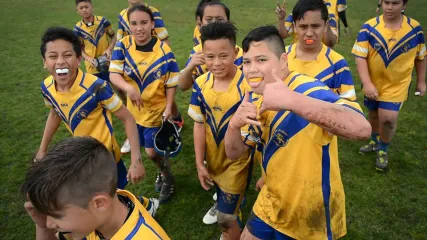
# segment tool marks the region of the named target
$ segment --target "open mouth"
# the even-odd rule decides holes
[[[61,77],[65,76],[69,73],[69,69],[67,68],[59,68],[55,70],[57,75]]]

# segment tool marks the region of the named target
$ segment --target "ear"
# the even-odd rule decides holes
[[[283,72],[287,72],[288,70],[288,58],[286,53],[284,51],[280,57],[280,62],[281,70],[282,74]]]
[[[326,20],[324,32],[325,34],[328,30],[329,26],[329,22],[327,21]]]
[[[83,57],[81,54],[78,58],[77,56],[77,59],[79,63],[79,66],[81,62]]]
[[[293,20],[292,25],[293,25],[293,29],[294,33],[298,33],[297,32],[296,24]]]
[[[93,196],[89,203],[89,207],[91,210],[99,212],[100,210],[101,212],[105,211],[110,208],[110,207],[112,203],[112,198],[107,194],[98,194],[94,196]]]
[[[237,56],[239,52],[239,49],[236,45],[235,49],[234,53],[235,51],[235,56]]]
[[[153,21],[151,21],[151,30],[154,31],[155,27],[155,22]]]
[[[43,68],[47,69],[45,68],[47,68],[46,63],[46,59],[43,57],[42,56]]]

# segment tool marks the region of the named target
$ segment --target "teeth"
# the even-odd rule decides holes
[[[260,82],[264,79],[260,77],[257,78],[252,78],[248,79],[250,83],[251,82],[256,83],[256,82]]]
[[[63,69],[56,69],[56,73],[59,74],[67,74],[69,71],[69,69],[65,68]]]

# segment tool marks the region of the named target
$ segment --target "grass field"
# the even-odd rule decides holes
[[[44,106],[38,85],[47,75],[42,66],[39,48],[41,34],[48,26],[61,25],[71,28],[79,19],[73,1],[41,0],[36,1],[21,0],[13,1],[0,1],[2,11],[0,25],[2,31],[0,69],[0,91],[1,95],[0,108],[3,112],[0,116],[0,186],[2,190],[0,194],[0,239],[34,239],[34,226],[23,208],[23,199],[19,192],[28,161],[39,145],[48,111]],[[357,151],[362,142],[340,141],[340,160],[343,180],[346,193],[346,204],[348,228],[346,239],[427,239],[427,186],[426,182],[427,170],[427,100],[413,96],[414,89],[412,89],[409,99],[404,105],[399,121],[399,126],[394,140],[390,148],[390,171],[385,174],[377,174],[374,169],[374,155],[360,156]],[[178,92],[177,101],[187,122],[183,130],[184,148],[179,157],[173,160],[173,170],[176,175],[176,194],[170,202],[159,209],[156,218],[172,239],[218,239],[220,234],[216,225],[210,226],[203,225],[201,219],[212,203],[212,192],[205,192],[199,185],[195,166],[192,139],[192,123],[186,115],[189,99],[189,93]],[[194,27],[194,11],[197,0],[168,1],[164,0],[151,0],[151,4],[160,9],[170,34],[171,46],[182,68],[192,47],[192,35]],[[250,29],[263,24],[275,24],[275,17],[274,13],[275,1],[241,0],[225,0],[232,13],[231,19],[240,29],[239,42]],[[364,22],[375,15],[376,0],[350,0],[347,15],[352,31],[349,36],[342,36],[336,50],[346,57],[350,65],[355,81],[360,104],[362,96],[353,58],[350,53],[357,31]],[[126,0],[94,0],[94,10],[96,15],[105,16],[117,27],[117,14],[128,5]],[[154,165],[145,159],[147,175],[143,183],[128,186],[129,191],[147,196],[156,196],[153,186],[156,171]],[[424,0],[411,0],[407,8],[407,14],[427,26],[427,17],[424,13],[425,7]],[[259,168],[256,168],[243,217],[247,217],[256,196],[254,184],[259,174]],[[125,140],[123,126],[115,120],[115,129],[119,142]],[[70,135],[62,125],[54,139],[54,143]],[[289,0],[289,6],[292,7],[296,0]]]

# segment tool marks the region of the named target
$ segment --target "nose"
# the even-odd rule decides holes
[[[215,66],[222,64],[221,63],[220,59],[218,58],[220,57],[215,57],[213,63]]]
[[[310,37],[313,36],[313,29],[309,27],[306,33],[306,35]]]
[[[65,63],[65,60],[63,56],[59,55],[56,62],[57,65],[61,65],[61,64]]]
[[[47,228],[52,229],[57,229],[58,227],[56,223],[54,222],[52,217],[48,216],[47,216],[46,220],[46,224]]]

